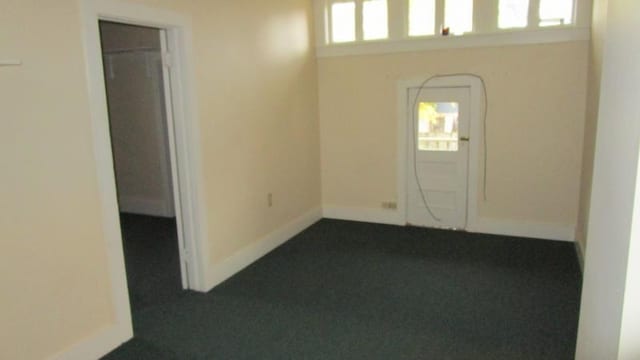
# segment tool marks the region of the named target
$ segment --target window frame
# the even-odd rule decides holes
[[[317,53],[319,57],[371,53],[383,53],[426,49],[540,43],[585,40],[590,38],[590,22],[592,3],[588,0],[573,0],[573,18],[571,23],[552,26],[539,26],[541,20],[539,14],[540,0],[529,0],[529,6],[527,27],[499,29],[499,0],[473,0],[473,20],[472,31],[459,35],[442,36],[440,32],[444,20],[445,0],[436,0],[435,26],[434,35],[409,35],[409,0],[387,0],[388,35],[386,39],[363,40],[363,0],[314,0],[316,15],[316,27]],[[331,7],[333,3],[354,1],[356,8],[356,41],[333,43],[331,37]]]
[[[324,19],[325,45],[334,46],[340,46],[346,44],[378,42],[381,41],[389,41],[391,38],[391,31],[390,27],[391,21],[391,16],[389,11],[390,3],[398,0],[385,0],[387,8],[387,38],[371,39],[364,39],[364,12],[363,5],[366,0],[322,0],[325,14]],[[333,27],[333,21],[332,6],[336,3],[355,3],[355,40],[347,42],[333,42],[333,35],[332,31]]]

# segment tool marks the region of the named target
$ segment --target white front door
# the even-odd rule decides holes
[[[413,88],[409,90],[408,105],[409,117],[412,121],[408,125],[407,222],[412,225],[429,227],[465,229],[467,220],[467,196],[470,118],[470,87],[433,87],[421,89]]]

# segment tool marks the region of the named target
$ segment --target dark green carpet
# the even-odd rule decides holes
[[[185,292],[169,301],[146,307],[134,313],[135,338],[112,353],[105,359],[466,359],[574,359],[581,277],[572,243],[566,243],[329,220],[324,219],[207,294]]]
[[[176,223],[174,218],[165,218],[128,214],[121,214],[120,218],[121,224],[129,293],[131,307],[134,315],[142,309],[171,301],[185,294],[182,290],[180,270]]]

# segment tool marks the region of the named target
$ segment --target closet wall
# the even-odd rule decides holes
[[[107,88],[112,146],[114,155],[119,204],[121,212],[169,217],[174,217],[174,212],[169,151],[168,147],[166,117],[163,89],[163,78],[161,56],[160,30],[105,22],[101,26],[106,88]]]

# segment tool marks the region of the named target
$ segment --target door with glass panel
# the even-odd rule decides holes
[[[416,88],[409,90],[408,113],[411,120],[408,127],[407,222],[412,225],[443,228],[464,229],[467,221],[467,203],[470,114],[470,89],[466,87],[442,87],[440,88],[424,88],[420,91]]]

